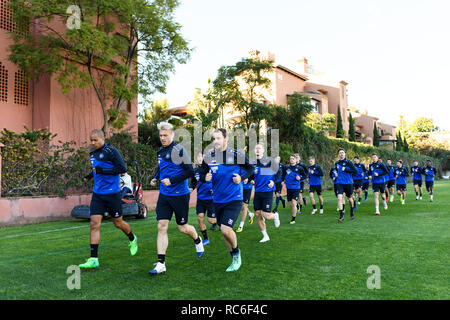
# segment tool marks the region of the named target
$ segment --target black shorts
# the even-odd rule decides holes
[[[303,193],[304,186],[305,182],[303,181],[301,181],[300,184],[300,188],[299,193]]]
[[[353,186],[354,190],[360,189],[362,186],[362,184],[363,180],[361,179],[359,180],[353,180]]]
[[[273,192],[271,191],[269,192],[255,192],[255,195],[253,201],[253,206],[255,211],[260,210],[264,211],[265,212],[271,212],[273,201]]]
[[[385,191],[385,183],[372,183],[373,192],[379,192],[384,193]]]
[[[413,180],[413,185],[419,185],[417,186],[422,187],[422,180]]]
[[[399,191],[406,191],[406,184],[396,184],[396,190]]]
[[[197,199],[196,208],[196,213],[197,215],[201,213],[205,214],[206,213],[208,218],[214,218],[216,217],[215,212],[215,207],[211,198],[211,200],[207,200]]]
[[[367,191],[369,188],[369,184],[371,183],[367,182],[363,182],[362,186],[362,190]]]
[[[281,194],[282,190],[282,182],[277,182],[275,185],[275,193],[277,193]]]
[[[338,194],[337,191],[337,184],[335,184],[333,185],[334,189],[334,191],[336,198]]]
[[[299,197],[299,194],[300,190],[298,189],[287,189],[287,201],[289,202],[293,200],[295,200],[297,201]]]
[[[253,189],[243,189],[243,202],[247,204],[249,204],[251,196],[252,190]]]
[[[427,190],[433,187],[434,185],[434,181],[425,181],[426,188]]]
[[[224,225],[232,228],[237,220],[242,208],[243,201],[239,200],[236,200],[225,203],[214,203],[217,220],[217,225]]]
[[[122,209],[121,192],[111,194],[101,194],[93,193],[90,204],[90,215],[102,215],[106,212],[113,218],[118,218],[122,216]]]
[[[322,185],[310,185],[309,188],[309,193],[313,193],[315,192],[319,195],[321,195],[322,191]]]
[[[179,225],[187,224],[188,220],[190,194],[178,196],[167,196],[160,193],[158,199],[156,207],[156,220],[171,220],[173,213],[175,213],[176,223]]]
[[[353,184],[338,184],[340,183],[336,184],[337,192],[338,196],[340,194],[344,194],[348,197],[351,197],[353,194]]]
[[[387,188],[393,188],[395,185],[395,180],[388,180],[387,183]]]

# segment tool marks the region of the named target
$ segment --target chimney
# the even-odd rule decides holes
[[[260,58],[264,61],[273,61],[271,62],[275,63],[275,54],[269,51],[266,52],[268,53],[266,53]]]
[[[308,70],[308,59],[307,61],[306,57],[302,57],[297,61],[300,74],[301,73],[309,73]]]

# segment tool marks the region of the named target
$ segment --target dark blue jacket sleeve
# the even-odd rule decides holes
[[[122,157],[117,149],[110,149],[112,150],[111,159],[110,159],[113,165],[113,168],[108,169],[102,168],[100,172],[98,173],[105,175],[115,175],[127,172],[127,168],[125,163]]]

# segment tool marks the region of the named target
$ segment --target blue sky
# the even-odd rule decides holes
[[[400,115],[405,115],[407,122],[422,116],[431,117],[440,128],[450,130],[450,103],[448,97],[450,82],[450,44],[449,40],[450,24],[450,1],[444,0],[376,0],[280,0],[276,1],[260,0],[184,0],[176,12],[176,20],[183,26],[182,33],[194,49],[191,60],[186,65],[178,65],[168,84],[166,96],[171,107],[184,105],[192,98],[195,87],[206,89],[208,77],[214,79],[219,66],[233,64],[247,55],[250,49],[257,49],[264,53],[268,50],[276,54],[276,63],[295,69],[297,59],[303,56],[318,70],[331,77],[348,82],[349,105],[378,117],[384,122],[396,125]]]

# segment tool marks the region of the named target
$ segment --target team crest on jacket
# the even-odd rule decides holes
[[[104,154],[102,153],[100,153],[99,156],[100,159],[103,159],[104,158]]]

